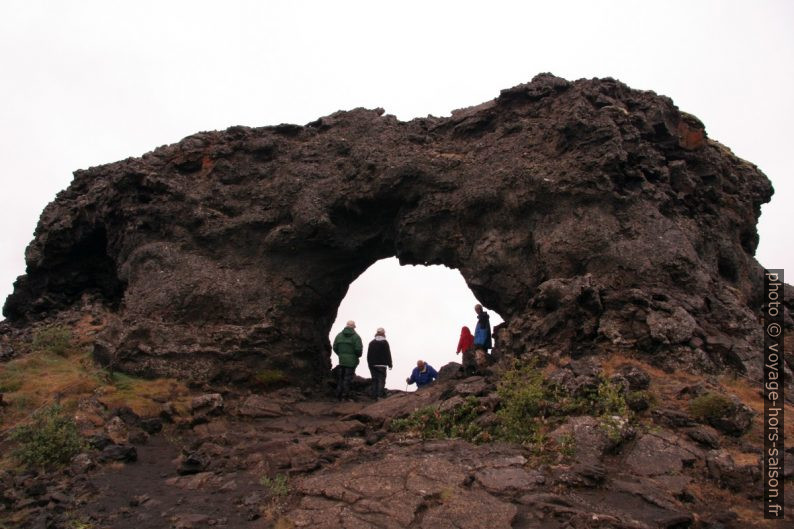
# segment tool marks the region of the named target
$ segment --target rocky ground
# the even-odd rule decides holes
[[[662,400],[610,430],[594,415],[574,415],[556,420],[549,429],[547,444],[524,445],[494,442],[474,444],[458,439],[423,439],[415,432],[394,432],[391,422],[429,404],[446,411],[474,395],[483,406],[477,421],[486,420],[499,403],[494,376],[460,377],[452,366],[445,380],[415,393],[396,392],[377,402],[359,394],[354,401],[340,403],[321,394],[289,388],[263,393],[241,393],[218,387],[191,397],[189,408],[181,410],[167,401],[158,417],[140,417],[127,408],[110,410],[85,402],[78,416],[93,448],[75,457],[64,471],[41,474],[7,471],[0,475],[0,527],[121,529],[226,527],[399,528],[723,528],[764,527],[760,514],[760,449],[755,431],[757,417],[751,407],[740,403],[723,423],[701,424],[680,406],[690,394],[702,392],[712,382],[667,376],[635,361],[615,366],[581,361],[547,369],[548,376],[575,394],[602,372],[629,386],[648,387]],[[786,455],[790,483],[794,457]],[[794,508],[792,489],[789,485],[788,508]]]

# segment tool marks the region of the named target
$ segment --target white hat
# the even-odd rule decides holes
[[[348,320],[346,324],[346,327],[349,327],[355,329],[356,325],[354,321],[352,320]]]

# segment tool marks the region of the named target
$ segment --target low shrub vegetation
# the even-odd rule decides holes
[[[589,391],[575,397],[546,380],[542,372],[534,365],[517,365],[505,373],[497,387],[499,403],[491,420],[483,420],[483,414],[488,410],[477,397],[470,397],[454,407],[443,411],[434,406],[423,408],[406,417],[392,421],[389,428],[393,431],[404,432],[427,439],[458,438],[473,442],[506,441],[523,444],[539,452],[545,451],[549,442],[547,433],[568,416],[586,414],[600,417],[606,424],[619,423],[630,418],[631,414],[626,399],[620,387],[604,379]],[[558,450],[564,455],[574,452],[573,438],[558,441]]]
[[[656,398],[654,394],[646,390],[639,390],[637,391],[631,391],[626,394],[625,399],[626,403],[630,409],[636,412],[643,412],[655,406],[656,402]]]
[[[486,431],[474,421],[484,409],[476,397],[468,397],[465,402],[456,406],[449,410],[440,411],[436,406],[425,407],[404,418],[392,421],[391,429],[395,431],[406,431],[415,432],[425,439],[460,438],[474,442],[480,441]]]
[[[629,410],[624,393],[620,391],[620,386],[603,379],[598,388],[595,398],[594,407],[601,416],[618,416],[625,417],[629,415]]]
[[[52,405],[35,413],[30,424],[19,426],[12,432],[11,439],[18,444],[13,454],[17,460],[30,467],[47,469],[63,465],[67,463],[85,447],[83,441],[72,418],[66,415],[60,406]]]
[[[707,392],[692,399],[689,403],[689,409],[692,416],[703,421],[715,420],[726,416],[733,410],[734,406],[731,400],[726,396],[712,392]]]
[[[68,327],[60,325],[54,325],[37,330],[34,334],[31,346],[34,351],[40,351],[61,356],[66,356],[77,349],[74,344],[72,332]]]
[[[496,413],[498,420],[494,434],[497,439],[523,443],[527,443],[537,434],[538,424],[537,418],[551,414],[554,408],[556,400],[550,386],[545,383],[542,372],[531,365],[517,366],[506,372],[499,384],[497,390],[500,400],[500,406]]]
[[[282,498],[288,495],[290,491],[289,481],[287,476],[283,474],[278,474],[272,478],[263,475],[260,479],[260,483],[268,492],[271,497],[276,498]]]

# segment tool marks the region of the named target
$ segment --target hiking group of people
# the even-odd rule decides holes
[[[456,354],[462,354],[462,362],[464,373],[468,375],[474,374],[488,364],[488,350],[492,348],[491,329],[489,315],[479,303],[474,308],[477,315],[477,322],[474,335],[466,325],[462,328]],[[350,387],[356,368],[363,353],[363,342],[355,330],[356,326],[354,320],[349,320],[343,330],[335,337],[332,348],[338,357],[336,397],[339,401],[349,397]],[[374,400],[386,396],[385,385],[387,370],[393,367],[390,347],[386,337],[384,328],[380,327],[376,331],[374,338],[368,345],[366,359],[370,371],[372,383],[370,394]],[[438,372],[421,358],[406,381],[408,385],[415,383],[418,388],[428,385],[438,378]]]

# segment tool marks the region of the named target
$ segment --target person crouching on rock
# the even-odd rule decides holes
[[[392,369],[392,358],[389,344],[385,336],[385,330],[378,327],[374,339],[368,344],[367,361],[370,370],[372,381],[372,397],[376,400],[380,397],[386,397],[385,386],[386,376],[387,374],[386,369]]]
[[[422,360],[417,360],[417,367],[414,368],[410,377],[406,379],[406,383],[409,384],[416,383],[418,389],[429,384],[438,378],[438,373],[434,368]]]
[[[475,373],[476,368],[475,364],[474,345],[474,338],[470,330],[467,326],[463,326],[461,332],[457,349],[456,354],[462,354],[462,363],[464,374],[468,376]]]
[[[349,320],[345,327],[336,337],[333,344],[333,351],[337,354],[339,361],[336,394],[337,399],[341,400],[348,397],[351,382],[363,351],[363,347],[361,339],[355,331],[355,321]]]

